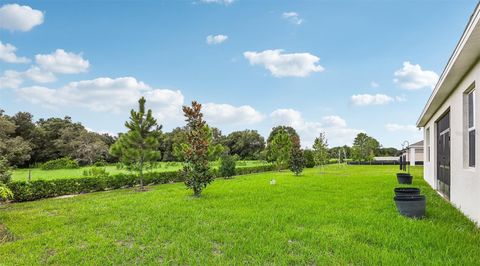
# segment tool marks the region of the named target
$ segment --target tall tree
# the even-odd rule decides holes
[[[242,159],[257,159],[260,157],[259,153],[264,150],[265,146],[265,142],[263,137],[255,130],[244,130],[242,131],[235,131],[230,133],[226,138],[224,142],[229,149],[231,155],[238,155]]]
[[[208,158],[210,130],[203,118],[203,114],[201,112],[201,105],[195,101],[192,101],[192,107],[183,106],[183,111],[186,118],[187,126],[186,124],[187,132],[187,144],[185,152],[185,164],[182,172],[185,178],[185,184],[188,188],[193,190],[195,197],[199,197],[206,186],[213,181],[213,176],[210,171]]]
[[[290,160],[292,145],[292,141],[288,133],[284,130],[280,130],[277,134],[275,134],[273,138],[269,144],[268,143],[269,156],[268,160],[276,164],[278,171],[283,167],[288,165]]]
[[[371,161],[375,155],[375,151],[379,149],[380,145],[378,141],[372,137],[371,137],[364,133],[359,133],[354,140],[354,142],[352,148],[352,156],[354,160],[361,161]]]
[[[326,137],[325,133],[321,132],[317,138],[314,141],[313,147],[315,164],[318,166],[319,165],[323,165],[327,163],[329,158],[328,151],[328,141]]]
[[[159,135],[162,127],[157,124],[157,120],[153,117],[151,109],[145,110],[145,104],[146,100],[143,96],[139,101],[139,111],[131,110],[130,119],[125,124],[129,132],[121,135],[117,141],[111,146],[110,151],[112,154],[120,158],[122,162],[128,165],[139,174],[140,188],[143,192],[144,188],[144,184],[143,182],[144,176],[143,171],[146,164],[160,159],[160,153],[158,149],[159,145]]]

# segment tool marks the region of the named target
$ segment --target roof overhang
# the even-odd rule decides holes
[[[417,127],[424,127],[436,112],[447,99],[480,58],[480,27],[479,23],[480,17],[480,4],[478,4],[474,12],[470,18],[469,22],[462,36],[448,62],[419,118],[417,122]]]

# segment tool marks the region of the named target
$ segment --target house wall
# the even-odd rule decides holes
[[[451,167],[450,201],[471,219],[480,224],[480,118],[480,64],[478,60],[476,65],[472,68],[449,97],[437,111],[423,129],[424,135],[424,152],[425,156],[424,169],[424,178],[432,187],[436,189],[436,170],[437,134],[435,122],[446,112],[450,109]],[[476,139],[476,167],[472,168],[468,166],[468,138],[466,126],[466,109],[464,109],[464,93],[473,85],[476,80],[476,103],[475,117]],[[430,162],[427,161],[427,152],[430,144]],[[430,128],[430,137],[426,136],[427,128]],[[426,142],[430,139],[430,143]]]

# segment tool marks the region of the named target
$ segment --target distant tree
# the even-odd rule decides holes
[[[8,117],[0,113],[0,156],[6,159],[10,165],[21,166],[30,159],[32,148],[30,142],[26,141],[21,137],[15,135],[15,131],[17,127],[13,121]]]
[[[225,178],[229,178],[235,175],[236,162],[234,157],[230,155],[226,154],[220,158],[220,166],[219,170],[220,176],[224,177]]]
[[[184,160],[181,146],[187,142],[187,132],[186,128],[177,127],[170,132],[161,135],[161,143],[160,150],[163,155],[162,161],[182,161]]]
[[[338,159],[340,156],[341,161],[342,161],[346,158],[351,158],[351,147],[350,147],[346,145],[342,146],[339,146],[330,148],[328,154],[329,152],[329,158],[333,158]]]
[[[375,151],[379,149],[380,145],[378,141],[372,137],[371,137],[364,133],[359,133],[354,140],[354,142],[352,148],[352,156],[354,160],[359,161],[371,161],[375,155]]]
[[[185,178],[185,184],[188,188],[193,190],[195,197],[199,197],[206,186],[213,181],[213,176],[210,171],[208,157],[210,131],[206,123],[203,119],[203,115],[201,112],[202,105],[193,100],[191,107],[183,106],[183,111],[186,118],[187,126],[186,124],[187,134],[187,148],[185,154],[185,162],[183,170],[183,174]]]
[[[277,126],[271,129],[273,130],[271,131],[267,140],[267,143],[270,143],[273,139],[275,135],[279,132],[286,132],[291,138],[293,142],[293,137],[299,137],[299,136],[294,128],[290,126]]]
[[[121,161],[126,164],[139,173],[140,189],[144,191],[144,185],[143,181],[144,177],[143,172],[145,165],[160,159],[159,144],[159,136],[161,129],[153,115],[151,110],[145,111],[145,104],[146,100],[143,96],[139,101],[139,111],[131,110],[130,119],[125,124],[129,132],[121,135],[117,141],[110,147],[110,153],[120,158]]]
[[[294,135],[291,147],[290,163],[289,166],[291,171],[296,175],[297,175],[301,174],[305,166],[305,158],[300,146],[300,138],[295,136]]]
[[[305,167],[308,168],[313,168],[315,165],[314,153],[313,151],[309,149],[305,149],[303,152],[305,160]]]
[[[323,132],[319,134],[319,136],[314,141],[313,148],[315,165],[322,165],[327,164],[329,156],[328,153],[328,141],[326,138],[325,132],[324,134]]]
[[[397,156],[400,152],[399,150],[393,147],[390,147],[386,148],[380,147],[375,153],[376,156]]]
[[[268,160],[276,164],[278,170],[285,166],[289,164],[292,146],[292,141],[288,133],[284,130],[280,130],[273,138],[269,144],[268,143],[269,156]]]
[[[265,142],[263,137],[255,130],[244,130],[242,131],[235,131],[231,133],[225,138],[224,143],[230,150],[230,154],[234,155],[235,154],[239,155],[242,160],[255,159],[259,159],[260,155],[259,154],[265,147]]]

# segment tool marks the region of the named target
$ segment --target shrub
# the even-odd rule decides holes
[[[4,158],[0,158],[0,185],[1,183],[5,184],[9,183],[11,180],[11,174],[10,167],[7,160]]]
[[[54,159],[56,160],[51,160],[43,164],[41,167],[42,170],[46,170],[63,169],[68,169],[79,168],[79,166],[78,162],[67,157],[63,157],[65,158]]]
[[[102,161],[98,161],[94,163],[94,166],[97,167],[102,167],[107,166],[107,163],[105,161],[101,160]]]
[[[313,168],[315,165],[314,154],[312,150],[306,149],[305,151],[304,149],[305,166],[307,168]]]
[[[65,195],[91,192],[132,187],[139,183],[136,175],[123,173],[114,175],[91,177],[44,180],[35,180],[30,182],[22,181],[15,181],[8,184],[8,188],[13,192],[13,200],[17,202],[30,201],[44,198],[55,197]],[[179,171],[171,171],[167,172],[160,172],[144,173],[144,183],[149,185],[170,183],[175,182],[183,182],[184,178]],[[263,172],[276,170],[274,165],[262,165],[260,166],[246,167],[236,169],[236,174],[240,175]],[[215,177],[222,177],[218,170],[214,169],[209,173]]]
[[[0,203],[8,200],[13,199],[13,194],[11,190],[5,185],[4,184],[0,184]]]
[[[219,172],[220,176],[227,178],[231,178],[230,177],[235,175],[236,162],[235,162],[234,158],[230,155],[225,155],[221,157],[220,162]]]
[[[103,177],[108,176],[109,174],[106,170],[106,168],[103,168],[94,166],[93,168],[87,169],[83,171],[83,175],[89,177]]]

